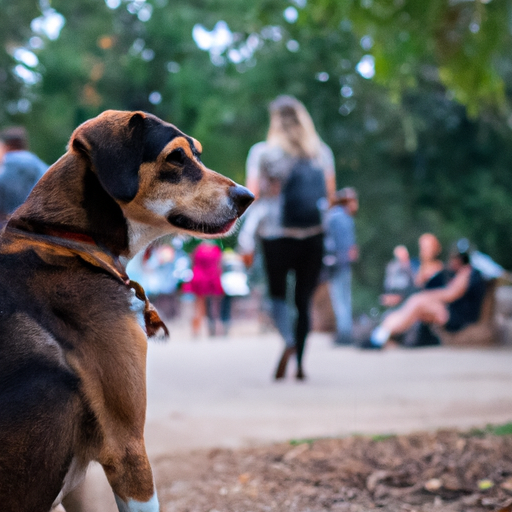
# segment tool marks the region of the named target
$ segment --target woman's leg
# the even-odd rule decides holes
[[[223,327],[223,334],[226,335],[228,334],[231,321],[232,297],[227,295],[223,295],[221,300],[220,311],[220,317]]]
[[[351,268],[347,265],[336,270],[330,278],[328,283],[329,293],[336,321],[336,337],[335,342],[340,345],[352,343],[352,320],[351,287]]]
[[[214,336],[216,331],[215,326],[215,317],[216,319],[214,308],[214,296],[206,296],[205,299],[205,309],[208,326],[208,332],[210,336]]]
[[[200,332],[201,332],[202,322],[205,315],[206,308],[205,301],[205,297],[203,296],[196,295],[194,303],[194,314],[192,320],[192,335],[195,337],[199,336]]]
[[[384,319],[373,331],[370,337],[369,343],[361,348],[382,348],[391,336],[404,333],[418,321],[428,324],[444,325],[449,320],[449,312],[446,304],[438,300],[434,300],[427,294],[419,292],[409,297],[401,307],[387,315]]]
[[[295,297],[295,302],[297,309],[297,320],[295,334],[295,338],[298,368],[297,374],[297,378],[304,379],[302,364],[306,338],[310,330],[310,307],[313,294],[318,284],[322,264],[323,250],[323,235],[318,235],[302,240],[296,240],[295,260],[294,269],[296,274]]]
[[[289,257],[290,253],[288,239],[274,239],[272,240],[263,240],[262,244],[265,262],[265,267],[267,276],[269,293],[271,301],[271,312],[274,323],[279,332],[283,338],[287,347],[293,347],[295,343],[291,321],[289,308],[286,301],[287,276],[290,269]]]
[[[285,347],[279,361],[275,374],[275,379],[280,379],[284,378],[288,361],[295,351],[295,341],[292,328],[289,308],[286,302],[286,294],[287,276],[290,269],[290,251],[288,239],[276,239],[274,240],[263,240],[262,242],[269,293],[271,301],[271,313],[275,325],[285,342]]]
[[[449,315],[447,306],[441,301],[432,300],[429,296],[418,292],[410,297],[404,304],[404,305],[391,313],[382,321],[381,326],[388,330],[391,335],[401,334],[406,331],[418,321],[440,325],[444,325],[448,321]]]

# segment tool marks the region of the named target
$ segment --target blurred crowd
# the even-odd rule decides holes
[[[233,303],[238,298],[249,296],[248,273],[241,256],[230,248],[222,249],[221,244],[215,241],[202,241],[198,243],[189,237],[177,236],[160,240],[148,247],[129,262],[127,269],[130,278],[142,285],[151,301],[163,316],[169,320],[178,318],[182,313],[183,302],[193,302],[193,312],[191,320],[191,334],[196,338],[206,333],[210,336],[228,335],[231,324]]]
[[[228,335],[232,326],[233,312],[242,300],[253,300],[253,318],[265,319],[262,327],[272,323],[283,339],[283,349],[275,370],[275,380],[284,379],[289,361],[295,358],[295,378],[305,380],[304,357],[308,335],[312,328],[311,309],[314,295],[320,283],[325,283],[334,320],[333,345],[354,345],[364,349],[383,349],[391,339],[408,347],[441,344],[439,330],[457,332],[478,321],[489,283],[504,274],[504,270],[489,257],[475,250],[467,240],[461,238],[450,251],[447,264],[441,259],[442,245],[433,233],[425,233],[418,239],[418,258],[411,258],[406,245],[396,245],[393,258],[386,267],[377,325],[364,338],[355,334],[352,307],[352,268],[359,258],[355,218],[359,209],[359,196],[355,189],[347,186],[337,191],[334,155],[330,148],[322,141],[305,106],[293,96],[279,96],[269,105],[269,125],[266,139],[254,145],[248,153],[246,168],[246,185],[257,199],[242,219],[242,227],[229,248],[224,248],[222,241],[197,240],[179,235],[158,240],[136,256],[126,267],[130,278],[140,283],[161,314],[168,320],[182,317],[183,302],[191,303],[190,330],[193,337]],[[48,166],[29,150],[26,131],[19,126],[0,131],[0,222],[5,223],[12,211],[23,202],[35,184],[45,173]]]

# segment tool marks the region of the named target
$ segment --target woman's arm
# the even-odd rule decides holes
[[[462,297],[466,292],[469,286],[472,269],[470,265],[463,266],[443,289],[441,288],[421,291],[420,293],[428,295],[433,300],[439,300],[445,303],[451,303]]]
[[[336,191],[336,178],[334,172],[333,174],[326,177],[326,184],[327,200],[328,198],[330,205],[334,199]]]
[[[326,188],[327,198],[331,204],[332,200],[333,202],[336,192],[336,182],[335,165],[335,161],[333,153],[329,146],[324,143],[322,145],[322,159],[324,168],[324,172],[326,184]]]
[[[259,197],[260,189],[260,176],[261,156],[265,143],[259,143],[251,147],[249,151],[246,163],[246,187],[255,195],[256,199]]]

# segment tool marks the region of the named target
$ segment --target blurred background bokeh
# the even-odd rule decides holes
[[[354,268],[354,311],[358,313],[377,303],[385,266],[397,244],[406,244],[414,255],[420,233],[434,232],[446,248],[462,235],[508,270],[512,267],[512,109],[512,2],[503,0],[113,0],[0,0],[0,127],[18,123],[28,128],[32,150],[50,164],[62,155],[71,132],[80,123],[106,109],[143,109],[168,120],[202,142],[204,164],[243,183],[248,148],[264,138],[268,124],[267,104],[281,93],[296,95],[307,106],[323,139],[335,152],[338,187],[353,186],[360,192],[360,211],[356,221],[361,258]]]

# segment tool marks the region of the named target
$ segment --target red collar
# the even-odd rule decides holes
[[[54,237],[62,238],[73,241],[77,242],[86,243],[93,245],[97,245],[94,239],[90,236],[85,234],[79,233],[63,230],[59,230],[55,228],[48,228],[44,234]]]

